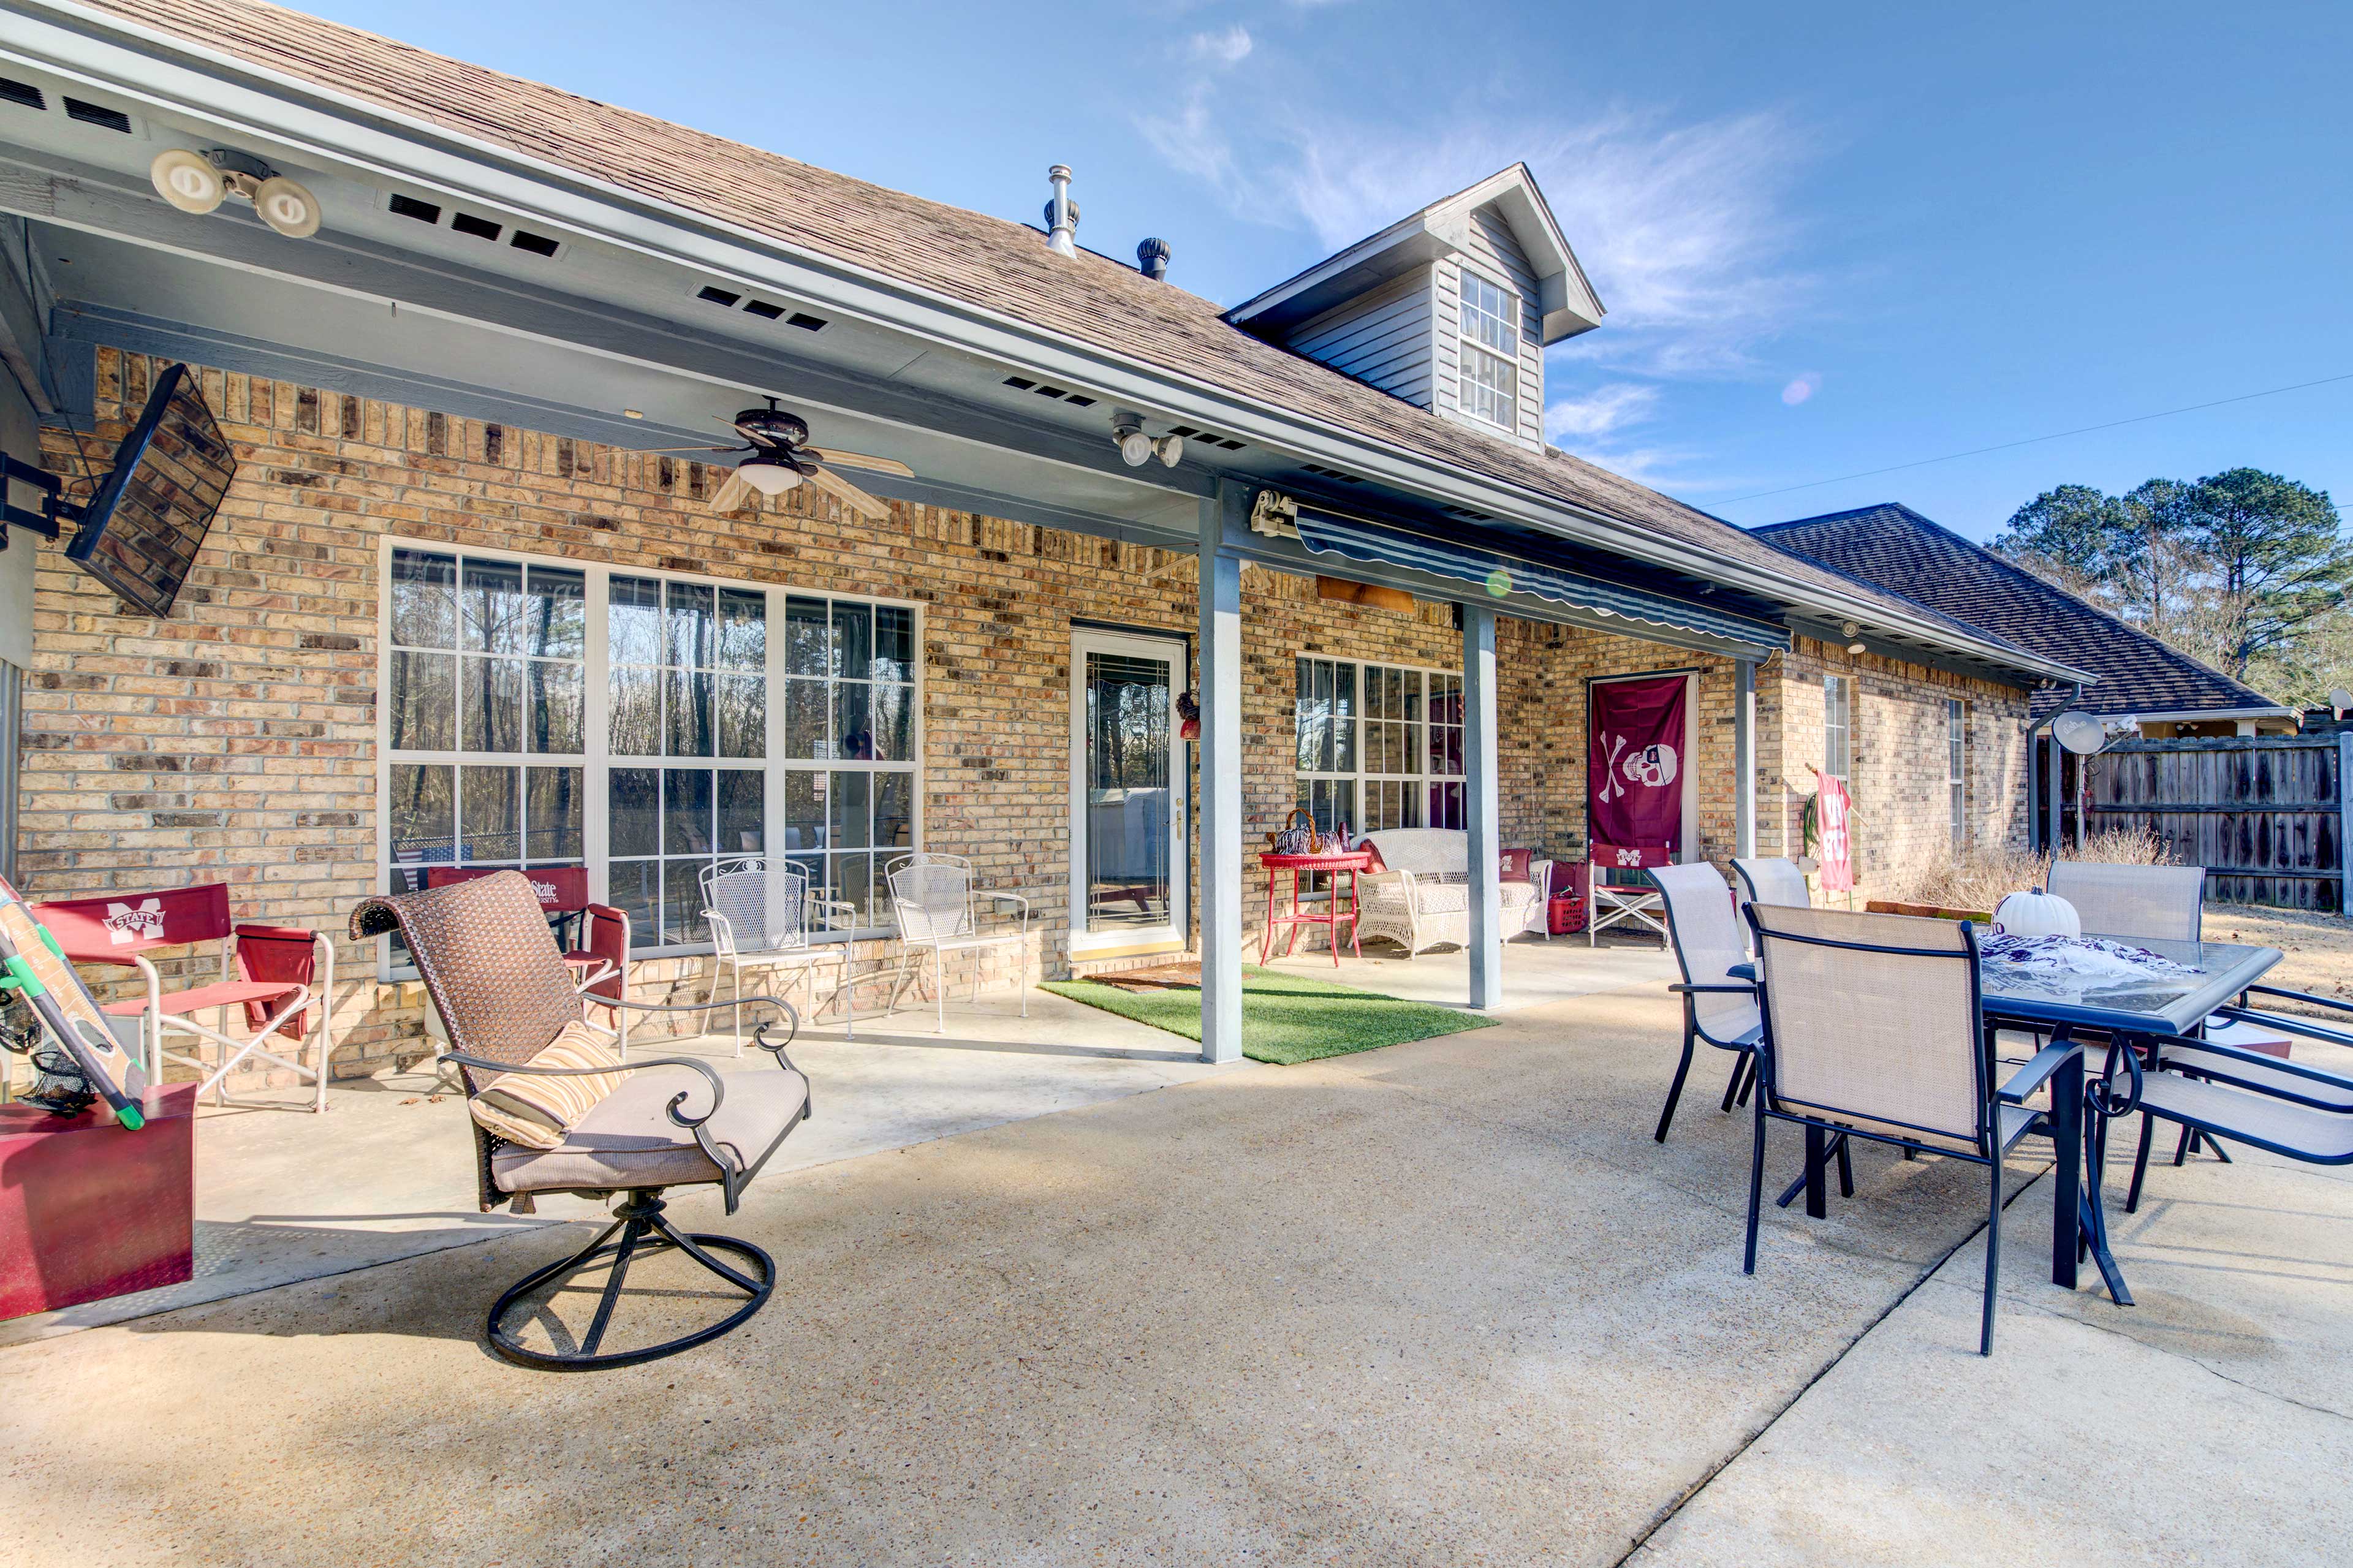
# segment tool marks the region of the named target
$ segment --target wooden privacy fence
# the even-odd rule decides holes
[[[2128,742],[2091,761],[2087,796],[2091,830],[2145,827],[2168,845],[2175,861],[2209,868],[2208,900],[2260,903],[2339,912],[2344,910],[2348,853],[2347,774],[2353,763],[2353,734],[2320,736],[2243,737]]]

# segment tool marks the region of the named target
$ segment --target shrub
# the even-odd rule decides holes
[[[1895,896],[1902,900],[1954,909],[1991,911],[2006,894],[2045,885],[2052,858],[2010,846],[1973,846],[1921,868],[1899,884]],[[2079,851],[2071,851],[2062,858],[2107,864],[2158,865],[2171,862],[2164,843],[2148,831],[2118,829],[2093,835]]]

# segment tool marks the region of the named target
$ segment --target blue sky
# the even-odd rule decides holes
[[[1379,0],[1066,6],[623,5],[606,0],[310,4],[319,13],[935,199],[1034,222],[1052,161],[1074,166],[1083,244],[1124,258],[1147,233],[1172,243],[1172,281],[1229,304],[1515,158],[1531,163],[1611,315],[1599,330],[1553,350],[1549,424],[1559,444],[1745,524],[1895,500],[1979,538],[2042,489],[2073,480],[2114,489],[2252,463],[2328,489],[2353,509],[2353,381],[1868,479],[1812,482],[2353,372],[2353,5],[2180,5],[1434,6]]]

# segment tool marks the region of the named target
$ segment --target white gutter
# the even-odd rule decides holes
[[[941,345],[1092,384],[1112,395],[1251,437],[1256,443],[1651,563],[1814,610],[1827,618],[1889,629],[2005,667],[2072,681],[2086,678],[2065,666],[1952,632],[1876,602],[1731,562],[1625,521],[1449,460],[1407,454],[1378,441],[1189,376],[1070,341],[1009,316],[876,274],[775,237],[487,140],[465,134],[163,30],[66,0],[17,0],[0,15],[0,57],[114,94],[235,140],[261,142],[362,180],[430,184],[458,198],[472,197],[646,258],[779,290]]]

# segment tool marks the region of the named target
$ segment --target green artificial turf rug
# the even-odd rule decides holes
[[[1495,1021],[1473,1013],[1401,999],[1347,986],[1314,975],[1243,967],[1242,1050],[1251,1059],[1276,1065],[1291,1065],[1491,1026]],[[1138,993],[1093,980],[1046,982],[1045,990],[1196,1041],[1201,1038],[1198,987],[1166,987]]]

